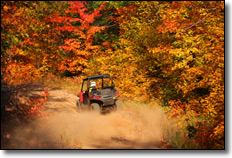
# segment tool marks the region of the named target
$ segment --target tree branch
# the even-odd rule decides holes
[[[185,31],[193,27],[204,20],[209,14],[209,12],[204,18],[199,21],[188,27],[184,28]]]
[[[199,21],[188,27],[184,28],[185,31],[195,26],[204,20],[209,14],[209,12],[206,16]],[[214,10],[218,8],[212,8],[209,10]]]

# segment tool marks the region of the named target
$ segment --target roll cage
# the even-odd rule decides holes
[[[110,75],[111,74],[103,74],[101,75],[90,76],[84,79],[83,80],[81,90],[83,92],[84,81],[85,83],[87,80],[87,88],[89,91],[90,85],[90,80],[97,79],[102,79],[102,85],[101,85],[103,89],[104,82],[103,81],[104,78],[109,78],[111,81],[111,86],[108,87],[114,88],[114,83]]]

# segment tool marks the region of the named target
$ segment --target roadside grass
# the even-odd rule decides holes
[[[77,95],[79,91],[80,93],[82,79],[80,78],[82,77],[62,77],[56,76],[52,74],[49,74],[41,78],[34,81],[34,83],[42,85],[48,87],[52,88],[56,88],[60,89],[65,90],[69,93],[76,95]]]
[[[208,120],[204,117],[200,117],[189,111],[187,111],[184,113],[178,114],[174,116],[170,117],[170,113],[171,115],[172,113],[173,108],[169,107],[165,106],[167,107],[163,107],[163,109],[167,116],[167,121],[164,128],[165,128],[165,134],[164,139],[171,144],[173,149],[201,149],[205,147],[201,144],[208,143],[212,143],[210,142],[202,142],[203,140],[202,138],[204,134],[208,127],[205,126],[204,129],[199,128]],[[200,137],[200,142],[199,140]]]

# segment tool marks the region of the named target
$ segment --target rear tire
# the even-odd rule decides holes
[[[76,107],[76,111],[78,112],[82,112],[82,110],[80,100],[77,100]]]
[[[122,109],[122,101],[118,99],[115,101],[115,106],[117,111],[121,111]]]
[[[100,108],[99,104],[96,103],[92,103],[91,106],[91,108],[93,111],[100,112]]]

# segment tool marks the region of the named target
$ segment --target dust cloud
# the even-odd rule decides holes
[[[28,123],[19,127],[15,128],[13,135],[14,137],[11,142],[11,148],[24,149],[155,149],[160,148],[160,142],[165,133],[165,115],[160,107],[138,106],[125,106],[121,112],[114,111],[106,114],[101,114],[94,112],[89,112],[77,113],[74,108],[68,111],[62,111],[54,112],[48,116],[39,118],[28,124]]]

